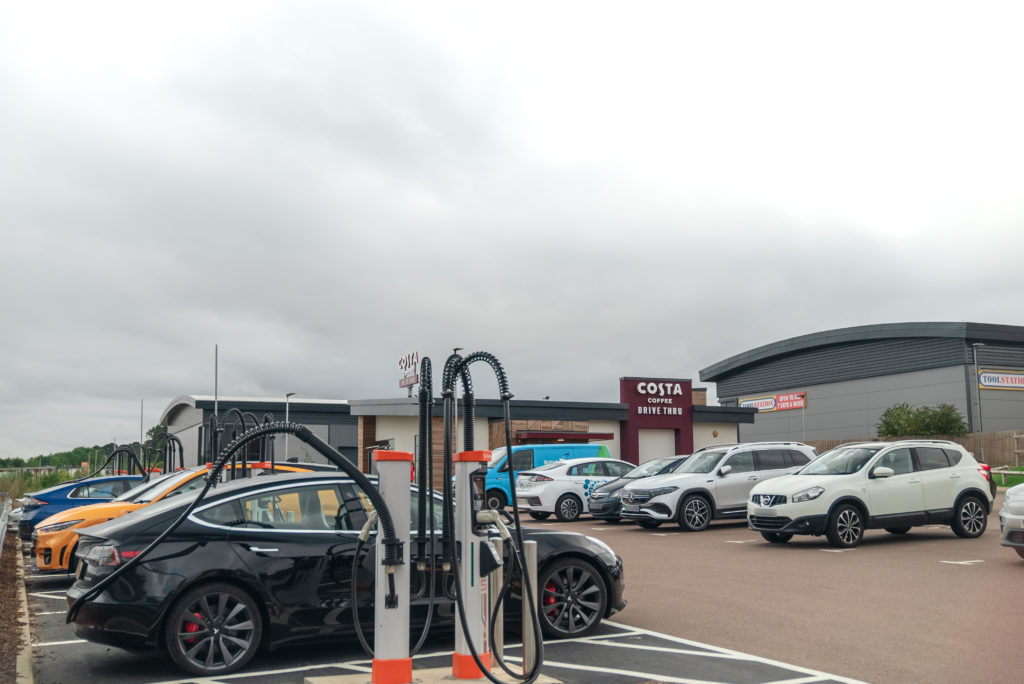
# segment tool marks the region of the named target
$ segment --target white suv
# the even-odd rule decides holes
[[[743,518],[746,514],[746,501],[751,488],[760,481],[776,478],[794,472],[816,456],[815,450],[808,445],[792,442],[759,442],[705,447],[695,452],[673,473],[645,478],[626,485],[620,492],[623,519],[632,520],[647,528],[654,528],[667,521],[678,521],[679,526],[686,531],[700,531],[706,529],[713,518]]]
[[[985,531],[992,498],[986,473],[970,453],[956,443],[937,440],[906,440],[895,442],[874,442],[845,444],[828,451],[795,474],[754,486],[747,506],[748,526],[772,543],[786,543],[794,534],[825,535],[834,547],[854,547],[861,541],[865,528],[883,528],[893,534],[905,534],[912,526],[927,524],[949,524],[958,537],[976,538]]]

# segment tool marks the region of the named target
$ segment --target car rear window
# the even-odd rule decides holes
[[[962,458],[963,454],[961,451],[954,449],[943,449],[946,455],[949,460],[950,464],[955,465],[959,464]]]
[[[949,467],[950,463],[944,450],[940,448],[930,447],[918,447],[916,450],[921,470],[927,470],[944,468]]]
[[[757,452],[760,470],[769,470],[784,469],[793,463],[787,463],[786,452],[780,449],[759,449]]]

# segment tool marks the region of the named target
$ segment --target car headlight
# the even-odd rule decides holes
[[[650,490],[650,497],[652,498],[660,496],[671,493],[677,490],[679,488],[676,486],[668,486],[664,487],[655,488]]]
[[[601,492],[594,492],[588,497],[592,500],[596,500],[606,498],[608,494]]]
[[[815,486],[796,493],[792,496],[791,501],[794,503],[809,501],[817,498],[826,490],[819,486]]]
[[[43,526],[37,528],[37,533],[44,534],[60,531],[66,529],[83,522],[83,519],[80,519]]]

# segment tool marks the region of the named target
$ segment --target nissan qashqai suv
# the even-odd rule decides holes
[[[859,545],[866,529],[879,528],[897,535],[905,534],[914,526],[929,524],[948,524],[957,536],[965,538],[979,537],[985,531],[992,500],[987,471],[961,446],[952,442],[936,440],[906,440],[894,442],[874,442],[845,444],[828,451],[794,474],[758,484],[752,489],[747,505],[748,526],[773,543],[786,543],[795,535],[825,535],[832,546],[843,548]]]

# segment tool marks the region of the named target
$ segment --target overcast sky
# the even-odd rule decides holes
[[[413,350],[433,359],[437,376],[451,347],[491,351],[503,362],[516,398],[617,402],[619,376],[698,377],[700,369],[743,351],[793,336],[855,325],[908,321],[964,321],[1024,325],[1024,101],[1021,3],[623,2],[464,3],[206,2],[93,2],[4,3],[0,15],[0,322],[0,457],[24,457],[138,437],[141,399],[147,429],[175,396],[214,391],[214,345],[219,345],[220,395],[344,399],[400,397],[398,359]],[[479,397],[496,396],[486,366],[473,366]]]

